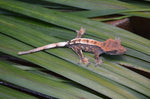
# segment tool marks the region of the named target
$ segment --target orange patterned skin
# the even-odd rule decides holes
[[[94,53],[96,61],[95,60],[96,65],[101,65],[102,61],[99,56],[100,55],[104,53],[106,54],[113,55],[117,55],[124,54],[126,52],[126,48],[124,48],[121,44],[119,39],[115,40],[111,39],[109,39],[103,42],[100,42],[92,39],[82,38],[81,38],[84,33],[85,33],[85,29],[81,27],[80,31],[77,30],[76,33],[77,31],[77,37],[74,39],[70,41],[64,42],[55,43],[51,44],[36,48],[36,49],[29,50],[29,51],[20,52],[17,54],[26,54],[36,52],[41,50],[48,49],[56,47],[64,47],[64,46],[68,47],[72,49],[76,52],[80,59],[79,63],[83,63],[82,62],[87,65],[89,65],[89,62],[87,58],[85,58],[82,52],[82,51],[86,51],[89,52]]]
[[[126,48],[125,48],[122,46],[121,45],[120,40],[117,40],[109,39],[103,42],[100,42],[92,39],[82,38],[78,38],[71,40],[69,43],[69,45],[77,44],[90,45],[96,46],[101,48],[102,49],[104,53],[112,55],[116,55],[123,54],[126,52]]]
[[[111,55],[117,55],[124,54],[126,52],[126,48],[125,48],[122,46],[121,45],[120,40],[117,40],[109,39],[103,42],[100,42],[92,39],[82,38],[78,38],[74,39],[68,42],[68,46],[67,44],[68,47],[73,49],[78,55],[80,59],[80,63],[82,62],[86,64],[87,65],[89,65],[88,59],[86,57],[85,59],[82,53],[82,50],[85,51],[89,52],[94,53],[96,60],[96,65],[101,65],[102,61],[99,57],[99,55],[103,54],[103,53]]]

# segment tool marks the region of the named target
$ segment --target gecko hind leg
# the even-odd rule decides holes
[[[95,63],[96,63],[95,66],[99,65],[100,67],[102,62],[103,63],[102,59],[98,56],[102,53],[101,52],[97,53],[96,51],[94,54],[95,56],[95,60],[96,58]]]
[[[80,48],[76,46],[72,46],[71,48],[76,52],[80,59],[79,64],[83,63],[82,62],[87,66],[90,64],[87,57],[86,59],[83,54],[81,49]]]
[[[85,27],[84,29],[82,26],[80,30],[76,30],[77,34],[77,37],[75,38],[81,38],[82,36],[85,32]]]

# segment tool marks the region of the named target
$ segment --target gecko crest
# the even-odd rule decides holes
[[[95,61],[96,65],[99,65],[100,66],[102,62],[102,60],[99,56],[104,53],[106,54],[113,55],[117,55],[124,54],[126,52],[126,48],[121,45],[121,43],[120,39],[114,39],[116,40],[111,39],[105,40],[107,41],[101,42],[96,40],[85,38],[81,38],[84,33],[85,33],[85,29],[81,27],[81,29],[80,30],[76,30],[77,34],[76,38],[69,41],[64,42],[60,42],[46,45],[41,47],[36,48],[28,51],[18,52],[19,55],[32,53],[35,52],[47,49],[49,49],[57,47],[67,47],[72,49],[76,52],[80,59],[79,63],[83,63],[82,62],[87,65],[89,65],[89,62],[87,58],[85,57],[84,56],[82,52],[83,51],[94,53],[95,59],[96,59]]]

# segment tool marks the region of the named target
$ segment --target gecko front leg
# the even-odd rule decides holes
[[[101,53],[102,55],[103,51],[99,49],[97,49],[94,53],[96,61],[95,59],[95,61],[96,65],[94,66],[98,66],[97,65],[101,66],[101,63],[103,63],[102,59],[99,57]]]
[[[88,66],[90,64],[87,58],[85,58],[83,54],[81,49],[79,49],[81,48],[75,45],[71,46],[71,48],[76,52],[80,59],[79,64],[83,62],[84,64]]]

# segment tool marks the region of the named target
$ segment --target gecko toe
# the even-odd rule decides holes
[[[101,68],[101,63],[102,63],[104,62],[100,59],[98,60],[97,61],[96,59],[95,64],[96,62],[95,67],[100,66]]]
[[[87,65],[86,63],[87,68],[90,64],[90,63],[89,61]]]
[[[79,61],[82,62],[87,66],[91,63],[88,61],[88,58],[84,58],[81,60]]]

